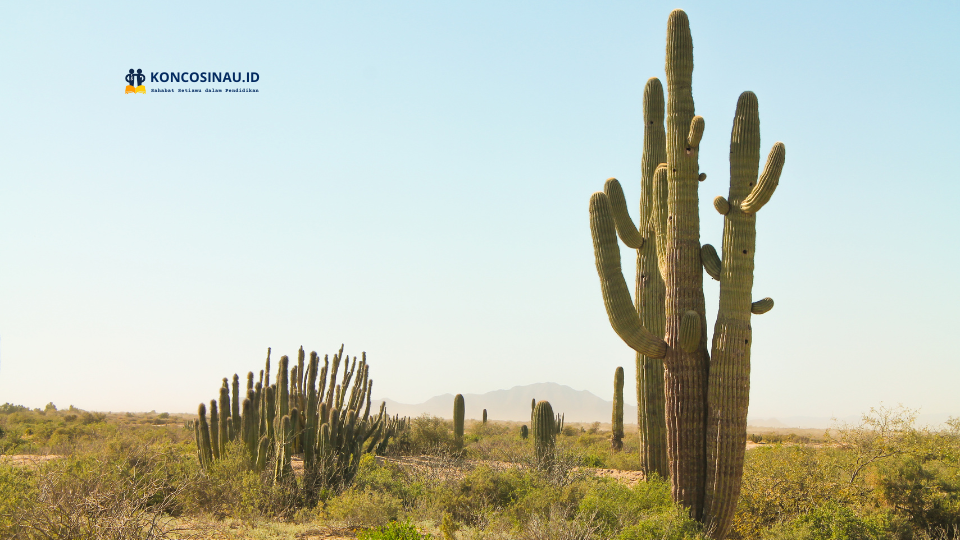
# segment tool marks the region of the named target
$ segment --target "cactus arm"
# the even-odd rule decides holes
[[[715,280],[719,281],[722,267],[722,264],[715,248],[709,244],[704,244],[701,248],[701,261],[705,271]]]
[[[740,206],[743,211],[747,213],[756,213],[769,201],[778,185],[779,180],[785,160],[785,145],[781,142],[775,143],[768,156],[764,170],[758,182],[746,199],[744,199]]]
[[[652,183],[653,198],[661,204],[655,204],[651,212],[650,222],[654,235],[656,243],[657,259],[659,269],[661,276],[664,276],[667,246],[667,220],[668,214],[667,210],[668,180],[667,168],[666,164],[661,164],[655,171]]]
[[[686,150],[688,154],[698,150],[705,126],[705,122],[702,116],[694,116],[691,121],[690,128],[687,138],[687,144],[688,148]],[[698,180],[701,181],[705,180],[706,176],[705,174],[698,176]]]
[[[774,305],[774,300],[768,297],[763,299],[756,301],[751,304],[751,313],[759,315],[766,313],[773,309]]]
[[[713,202],[714,207],[720,215],[725,215],[729,212],[730,208],[729,202],[722,196],[717,196]]]
[[[591,197],[590,204],[591,227],[597,270],[600,278],[604,301],[611,324],[616,332],[627,345],[644,355],[654,358],[662,358],[666,353],[666,342],[644,329],[632,302],[621,270],[619,249],[616,239],[615,226],[611,215],[609,200],[605,194],[598,192]]]
[[[679,342],[681,347],[685,352],[690,353],[696,351],[700,344],[702,331],[700,314],[692,310],[684,313],[681,320],[679,335]]]
[[[610,178],[605,182],[604,191],[610,202],[611,210],[618,235],[623,242],[630,248],[635,249],[640,249],[644,243],[644,239],[640,232],[633,224],[628,211],[621,185],[616,178]]]

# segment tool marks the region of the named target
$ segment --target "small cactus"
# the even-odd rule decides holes
[[[463,448],[464,430],[465,404],[462,394],[456,394],[454,401],[453,419],[454,425],[454,431],[455,443],[458,450]]]
[[[622,367],[617,367],[615,371],[612,423],[612,448],[614,452],[622,450],[624,434],[623,413],[624,408],[623,401],[624,371]]]
[[[482,416],[482,423],[485,424],[486,424],[488,419],[487,410],[485,409],[483,409]]]
[[[553,463],[555,444],[556,431],[555,418],[552,407],[548,401],[540,401],[535,406],[533,415],[534,419],[532,427],[534,442],[534,455],[537,466],[544,469],[551,469]]]
[[[521,439],[525,440],[527,439],[529,434],[529,430],[527,425],[522,425],[520,431]]]

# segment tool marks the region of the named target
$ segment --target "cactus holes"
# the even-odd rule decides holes
[[[744,251],[741,253],[746,254],[748,253],[748,250],[742,250]]]
[[[748,344],[749,342],[749,340],[747,339],[745,339],[745,344]]]

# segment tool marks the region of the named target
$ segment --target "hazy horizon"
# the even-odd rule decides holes
[[[746,89],[759,95],[763,156],[777,140],[786,144],[786,163],[778,190],[758,218],[754,297],[775,299],[773,311],[753,318],[751,417],[852,416],[882,404],[920,408],[924,413],[960,415],[960,362],[951,341],[960,295],[960,250],[951,247],[960,230],[952,205],[960,196],[953,159],[960,109],[951,105],[958,85],[960,4],[944,2],[927,7],[816,2],[785,6],[761,2],[715,3],[445,3],[199,4],[173,1],[161,4],[106,2],[93,5],[9,3],[0,8],[5,125],[0,142],[0,401],[42,408],[47,402],[93,410],[191,411],[214,395],[223,376],[261,370],[266,353],[295,356],[299,346],[323,354],[367,352],[375,394],[413,404],[444,393],[477,393],[550,380],[608,399],[616,366],[626,368],[628,402],[634,403],[634,354],[611,329],[602,302],[589,231],[587,201],[609,176],[621,179],[634,220],[639,199],[643,85],[650,76],[664,78],[665,29],[669,11],[681,6],[690,17],[694,48],[693,99],[707,126],[701,146],[701,241],[720,247],[723,223],[710,201],[727,193],[729,137],[737,96]],[[257,94],[124,94],[124,75],[130,70],[258,72]],[[719,288],[705,275],[708,330],[713,329]],[[634,256],[621,244],[625,280],[634,282]]]

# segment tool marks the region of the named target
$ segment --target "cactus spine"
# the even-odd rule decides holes
[[[622,450],[623,445],[622,440],[624,436],[623,411],[623,399],[624,371],[622,367],[617,367],[615,371],[612,422],[612,450],[617,451]]]
[[[462,394],[457,394],[454,399],[453,417],[455,442],[457,449],[462,449],[464,440],[464,430],[465,404]]]
[[[594,193],[590,203],[591,227],[598,272],[608,317],[617,334],[640,355],[663,360],[668,459],[674,499],[688,508],[693,517],[703,522],[709,535],[721,539],[729,528],[740,485],[749,386],[750,316],[768,311],[774,302],[768,299],[751,303],[756,212],[768,201],[778,183],[785,153],[781,142],[774,146],[760,181],[755,181],[759,156],[759,123],[753,94],[742,94],[734,124],[731,148],[731,183],[729,199],[716,199],[714,205],[725,217],[722,261],[712,247],[699,245],[698,184],[707,177],[699,171],[698,154],[705,121],[695,114],[692,93],[692,43],[687,15],[675,9],[668,20],[666,65],[668,96],[666,121],[666,160],[654,172],[652,186],[654,201],[666,196],[666,208],[654,205],[651,217],[658,264],[665,283],[664,307],[665,325],[662,333],[641,319],[632,305],[620,270],[617,232],[632,226],[613,193]],[[721,282],[720,308],[710,353],[706,346],[703,288],[703,271]],[[631,235],[620,233],[626,244]]]
[[[539,401],[534,408],[532,428],[534,443],[534,456],[537,466],[544,469],[548,469],[552,468],[554,454],[556,431],[556,421],[551,404],[547,401]]]

